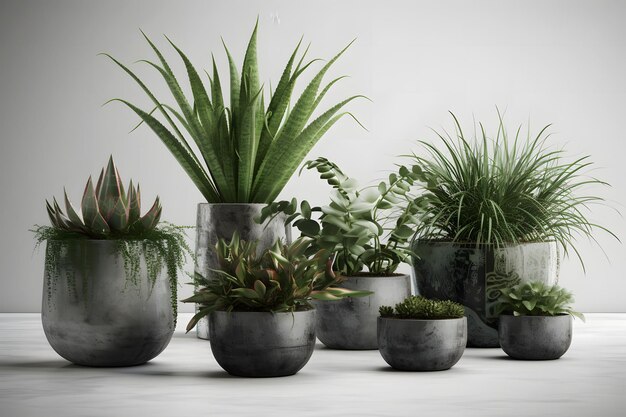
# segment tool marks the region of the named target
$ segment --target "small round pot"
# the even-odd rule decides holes
[[[314,304],[317,310],[317,337],[326,346],[333,349],[360,350],[372,350],[378,348],[377,329],[377,318],[379,314],[379,307],[383,305],[393,306],[411,295],[410,282],[410,277],[404,273],[392,276],[357,276],[349,277],[339,285],[344,288],[356,290],[374,291],[372,295],[365,297],[347,298],[336,301],[329,301],[315,300]]]
[[[499,326],[499,341],[504,352],[512,358],[524,360],[552,360],[560,358],[570,347],[572,338],[572,317],[568,315],[548,316],[523,316],[501,315]]]
[[[458,362],[464,352],[467,341],[467,321],[466,317],[455,319],[428,320],[386,318],[378,317],[378,335],[379,351],[386,362],[395,369],[406,371],[437,371],[449,369]]]
[[[291,227],[286,227],[284,223],[286,217],[282,213],[262,224],[257,223],[255,219],[266,205],[257,203],[221,203],[217,204],[199,203],[197,209],[197,221],[195,255],[196,259],[195,272],[201,276],[210,278],[211,271],[219,268],[214,249],[219,239],[230,240],[234,232],[238,231],[240,239],[248,241],[258,241],[257,249],[258,253],[272,246],[276,240],[281,239],[290,244],[291,238]],[[209,329],[208,318],[204,317],[198,323],[196,327],[196,334],[198,338],[209,339]],[[201,308],[196,304],[196,313]]]
[[[78,365],[105,367],[139,365],[152,359],[164,350],[171,338],[175,329],[171,287],[165,268],[158,275],[154,283],[150,283],[143,261],[136,281],[128,279],[124,265],[124,259],[116,250],[117,242],[102,240],[76,240],[72,241],[52,241],[47,244],[46,266],[42,308],[42,321],[44,332],[51,346],[60,356]],[[54,250],[55,256],[49,257],[53,245],[62,245],[60,251]]]
[[[209,322],[210,342],[213,355],[220,366],[231,375],[247,377],[275,377],[292,375],[298,372],[310,359],[315,347],[315,309],[303,311],[274,313],[266,312],[231,312],[217,311],[209,314]]]

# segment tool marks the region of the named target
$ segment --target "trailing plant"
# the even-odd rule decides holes
[[[379,309],[380,316],[386,318],[411,319],[452,319],[464,317],[464,306],[449,300],[439,301],[441,300],[428,299],[421,296],[409,296],[400,303],[395,305],[395,309],[390,306],[381,306]]]
[[[532,281],[513,286],[502,291],[497,308],[497,314],[512,314],[516,316],[554,316],[568,314],[579,318],[584,321],[585,319],[583,314],[573,310],[571,306],[574,301],[572,293],[556,285],[547,285],[540,281]]]
[[[110,157],[106,169],[102,170],[95,187],[90,176],[84,191],[80,213],[72,206],[66,192],[64,196],[66,213],[62,210],[55,197],[50,204],[46,199],[46,206],[52,226],[36,226],[31,231],[35,233],[36,247],[47,241],[45,262],[48,273],[47,281],[49,297],[55,285],[54,279],[60,275],[60,261],[69,250],[71,245],[83,245],[91,239],[115,241],[115,253],[122,257],[127,280],[135,285],[141,277],[141,268],[144,264],[148,280],[153,286],[162,269],[166,270],[172,291],[172,308],[176,313],[177,299],[177,274],[184,266],[186,255],[192,255],[186,240],[185,227],[159,222],[162,209],[158,197],[148,212],[141,217],[141,199],[139,186],[135,187],[131,180],[126,193],[112,157]],[[87,260],[83,257],[79,260],[82,277],[88,277]],[[73,276],[67,277],[72,283]]]
[[[182,301],[201,304],[201,309],[191,320],[187,327],[187,331],[191,330],[201,318],[216,310],[227,311],[247,311],[290,312],[310,308],[309,299],[333,300],[370,295],[370,291],[354,291],[334,286],[341,282],[332,271],[332,260],[324,249],[311,256],[306,255],[312,240],[302,236],[289,245],[276,242],[273,247],[257,255],[257,243],[244,241],[235,232],[229,244],[221,238],[216,245],[216,253],[220,269],[209,279],[200,277],[197,283],[201,285],[193,296]]]
[[[604,203],[601,197],[585,194],[582,189],[591,185],[604,186],[608,184],[585,174],[592,164],[587,155],[567,162],[563,149],[551,149],[547,145],[549,124],[533,136],[529,126],[525,135],[520,125],[512,134],[507,131],[502,116],[498,110],[499,124],[494,138],[488,136],[483,125],[479,123],[479,133],[472,139],[467,138],[456,116],[451,113],[455,128],[455,135],[435,132],[441,141],[442,147],[420,140],[427,156],[412,154],[413,167],[421,170],[423,193],[414,202],[420,209],[420,220],[417,224],[417,238],[422,239],[493,244],[497,247],[526,242],[555,241],[567,252],[572,248],[582,262],[574,243],[577,237],[584,236],[594,240],[593,229],[602,229],[617,238],[613,232],[591,221],[588,217],[591,205]]]
[[[230,85],[227,91],[223,91],[216,63],[212,61],[212,75],[208,75],[207,85],[183,51],[167,38],[184,63],[192,93],[191,99],[187,97],[162,53],[148,37],[144,37],[157,56],[159,63],[146,60],[140,61],[154,68],[166,82],[178,109],[162,102],[132,70],[110,55],[106,54],[138,84],[155,106],[152,111],[146,111],[125,100],[113,99],[127,105],[153,130],[174,156],[209,203],[269,203],[275,199],[310,150],[332,125],[349,113],[341,111],[347,103],[361,96],[353,96],[339,102],[323,112],[311,122],[307,123],[327,92],[343,77],[335,78],[322,88],[323,78],[330,68],[351,44],[344,48],[321,68],[308,84],[291,109],[290,104],[296,81],[316,60],[304,61],[309,47],[299,56],[301,41],[295,48],[274,91],[270,91],[266,106],[265,90],[260,81],[257,60],[257,21],[248,45],[240,74],[228,49],[224,46],[229,63]],[[151,114],[157,110],[162,115],[161,121]],[[226,94],[230,94],[230,104],[224,102]],[[191,148],[194,143],[198,153]]]
[[[322,207],[313,207],[306,201],[302,201],[298,207],[297,200],[275,202],[263,208],[259,222],[283,212],[288,216],[285,222],[298,228],[302,235],[314,239],[315,246],[337,254],[336,269],[341,275],[351,276],[366,272],[378,275],[392,275],[400,263],[409,261],[411,253],[409,246],[418,218],[418,209],[410,192],[412,185],[421,179],[421,173],[418,166],[411,170],[401,165],[397,173],[391,173],[386,181],[381,181],[377,186],[360,189],[356,181],[346,176],[337,165],[323,157],[307,162],[303,168],[316,169],[320,175],[333,189],[330,196],[330,203]]]

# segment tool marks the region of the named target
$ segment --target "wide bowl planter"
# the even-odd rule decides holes
[[[231,312],[217,311],[209,314],[210,345],[213,355],[220,366],[231,375],[247,377],[275,377],[292,375],[296,373],[308,362],[315,348],[315,309],[305,311],[273,313],[269,312]]]
[[[379,307],[383,305],[395,306],[411,295],[410,276],[403,274],[389,276],[357,276],[349,277],[339,285],[344,288],[355,290],[371,291],[375,293],[366,297],[347,298],[336,301],[327,301],[315,300],[314,304],[317,310],[317,337],[326,346],[334,349],[365,350],[378,349],[377,328],[377,319],[379,315]]]
[[[233,204],[223,203],[219,204],[199,203],[197,210],[197,221],[195,255],[196,259],[195,273],[210,279],[211,271],[219,267],[214,249],[219,239],[230,240],[234,232],[238,232],[240,239],[248,241],[258,241],[257,250],[260,253],[273,245],[275,241],[280,239],[290,243],[291,239],[290,228],[284,225],[285,217],[282,213],[272,219],[267,221],[262,224],[258,224],[255,219],[266,205],[262,204]],[[209,339],[208,318],[202,318],[196,326],[196,333],[198,338]],[[196,313],[200,307],[196,306]]]
[[[524,316],[500,315],[499,340],[503,351],[512,358],[526,360],[552,360],[560,358],[570,347],[572,339],[572,317],[568,315],[548,316]]]
[[[103,240],[76,240],[72,241],[47,241],[42,310],[42,320],[44,332],[51,346],[60,356],[76,364],[90,366],[128,366],[142,364],[154,358],[167,347],[175,328],[175,319],[172,304],[172,288],[176,289],[176,283],[171,283],[164,267],[153,282],[149,281],[144,261],[135,275],[128,276],[123,257],[117,249],[118,242]],[[140,242],[134,242],[138,245],[136,255],[140,257],[143,249]]]
[[[378,317],[378,341],[380,354],[390,366],[396,369],[406,371],[437,371],[449,369],[458,362],[464,352],[467,341],[467,321],[466,317],[454,319],[427,320],[388,318]]]
[[[496,249],[491,245],[481,245],[434,241],[415,240],[412,245],[414,254],[413,267],[415,273],[417,293],[427,298],[449,299],[465,306],[468,323],[468,347],[499,347],[496,307],[502,289],[527,281],[540,281],[550,285],[557,284],[560,265],[559,251],[555,242],[527,243]]]

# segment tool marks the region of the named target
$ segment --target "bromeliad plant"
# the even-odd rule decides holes
[[[323,78],[329,69],[350,45],[343,49],[323,66],[306,87],[291,109],[290,103],[297,80],[315,60],[305,61],[308,47],[298,59],[299,42],[289,59],[275,90],[270,92],[266,106],[265,91],[260,81],[257,60],[257,22],[249,42],[240,73],[225,45],[230,71],[230,104],[225,104],[225,95],[214,59],[212,65],[212,76],[208,75],[208,87],[184,53],[168,39],[184,63],[192,93],[192,101],[187,97],[164,56],[151,40],[144,36],[160,62],[141,60],[156,69],[166,82],[178,108],[162,103],[131,69],[109,55],[105,54],[137,82],[155,106],[152,111],[145,111],[125,100],[114,99],[127,105],[153,130],[177,160],[209,203],[270,203],[275,199],[313,146],[341,118],[350,113],[341,111],[345,105],[360,96],[352,96],[334,105],[320,114],[314,121],[308,122],[326,94],[337,81],[344,77],[335,78],[322,88]],[[157,110],[162,116],[161,122],[151,114]],[[190,145],[194,142],[198,153]]]
[[[584,175],[592,164],[586,155],[568,163],[563,150],[547,148],[547,125],[532,138],[530,128],[525,136],[520,125],[512,135],[507,132],[502,116],[498,111],[499,123],[495,138],[488,137],[483,125],[479,124],[479,135],[472,141],[466,137],[456,116],[452,112],[455,128],[454,138],[445,132],[437,134],[443,146],[420,141],[428,156],[412,155],[413,167],[421,172],[424,193],[415,200],[415,205],[420,208],[420,220],[417,224],[417,238],[425,240],[446,240],[466,243],[493,244],[497,247],[526,242],[555,241],[562,247],[566,255],[570,247],[583,262],[574,244],[577,237],[584,236],[594,240],[593,229],[602,229],[617,238],[613,232],[591,221],[588,217],[591,205],[603,203],[604,199],[582,192],[587,186],[606,186],[605,182]]]
[[[64,196],[66,213],[54,197],[51,203],[46,200],[46,206],[52,226],[36,226],[34,231],[37,246],[46,241],[48,245],[45,261],[51,276],[57,276],[58,260],[69,242],[94,239],[116,241],[115,250],[123,257],[127,278],[135,283],[139,278],[141,265],[145,264],[149,281],[154,283],[161,270],[166,269],[172,290],[172,303],[175,312],[176,303],[177,273],[184,265],[186,255],[191,253],[185,237],[184,228],[167,223],[159,223],[162,210],[158,196],[149,210],[142,217],[141,212],[141,200],[139,184],[135,187],[131,181],[126,192],[112,157],[110,157],[106,169],[102,169],[95,188],[91,176],[87,182],[81,204],[81,216],[71,203],[66,192]]]
[[[502,292],[497,309],[499,314],[511,314],[515,316],[554,316],[568,314],[585,321],[584,314],[574,311],[571,306],[574,301],[572,293],[556,285],[551,286],[539,281],[533,281],[516,285],[510,288],[502,289]]]
[[[198,289],[193,296],[182,301],[201,304],[201,309],[188,324],[187,331],[191,330],[201,318],[213,311],[237,311],[286,312],[312,308],[309,303],[310,299],[337,300],[348,297],[357,297],[371,295],[370,291],[354,291],[334,286],[340,282],[332,270],[332,260],[324,249],[311,256],[306,255],[312,241],[308,238],[301,237],[289,245],[276,242],[273,247],[259,255],[256,249],[258,243],[243,241],[236,232],[228,244],[223,238],[218,241],[216,249],[220,269],[215,271],[211,279],[196,276],[196,285]]]
[[[384,318],[413,319],[427,320],[436,319],[452,319],[464,317],[464,307],[457,303],[447,300],[440,301],[440,300],[427,299],[421,296],[410,296],[401,302],[395,305],[395,308],[390,306],[381,306],[379,309],[380,316]]]
[[[314,239],[314,248],[321,248],[337,255],[336,269],[342,276],[352,276],[364,273],[375,275],[392,275],[400,263],[409,261],[411,253],[409,248],[410,240],[414,233],[414,227],[418,220],[418,209],[410,192],[414,183],[421,180],[421,172],[418,166],[411,170],[401,165],[397,173],[391,173],[386,181],[382,181],[375,187],[359,188],[356,181],[346,176],[337,165],[324,158],[319,158],[306,163],[303,168],[316,169],[322,178],[333,188],[329,205],[321,207],[313,207],[306,201],[302,201],[299,207],[296,199],[272,203],[263,209],[259,222],[280,213],[287,214],[286,224],[292,223],[303,235]]]

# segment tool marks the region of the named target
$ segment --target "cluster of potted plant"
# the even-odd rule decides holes
[[[603,199],[582,193],[585,186],[605,183],[583,175],[590,164],[587,156],[568,162],[562,150],[548,149],[546,127],[535,135],[523,134],[521,127],[509,135],[501,115],[495,137],[490,137],[481,123],[469,139],[453,114],[455,134],[437,133],[442,145],[420,142],[425,152],[413,154],[381,183],[363,188],[328,159],[320,158],[303,163],[305,168],[316,170],[331,188],[330,201],[321,207],[304,200],[276,201],[277,197],[317,141],[346,113],[344,107],[359,95],[346,98],[310,119],[325,96],[342,76],[323,85],[324,76],[349,45],[321,67],[296,100],[292,95],[298,79],[316,60],[307,60],[298,43],[273,91],[266,97],[258,72],[256,25],[239,69],[226,47],[230,76],[227,88],[223,88],[215,61],[207,83],[179,47],[170,41],[185,67],[191,93],[188,97],[159,48],[146,37],[158,61],[142,61],[160,73],[175,101],[171,106],[156,97],[134,70],[107,54],[146,94],[155,108],[146,111],[120,98],[163,142],[207,201],[198,205],[195,253],[194,296],[183,301],[196,303],[196,313],[187,330],[196,327],[200,338],[210,339],[214,357],[223,368],[234,375],[271,376],[294,374],[310,359],[316,337],[332,349],[380,349],[385,360],[394,368],[417,370],[447,369],[456,363],[467,346],[501,347],[512,357],[535,359],[557,358],[568,349],[571,333],[571,295],[556,286],[561,256],[572,251],[583,261],[574,244],[577,236],[593,237],[594,229],[607,230],[587,219],[588,208]],[[55,350],[74,363],[98,366],[136,365],[152,359],[167,345],[174,329],[177,275],[189,251],[182,228],[160,222],[161,207],[158,201],[141,217],[139,188],[130,183],[126,192],[112,159],[95,185],[88,180],[79,215],[65,195],[65,213],[56,200],[46,205],[52,225],[36,228],[38,243],[47,241],[45,282],[42,314],[46,336]],[[528,332],[554,333],[547,346],[529,345]],[[411,295],[411,277],[396,272],[402,263],[412,264],[418,297]],[[302,235],[291,243],[292,225]]]

